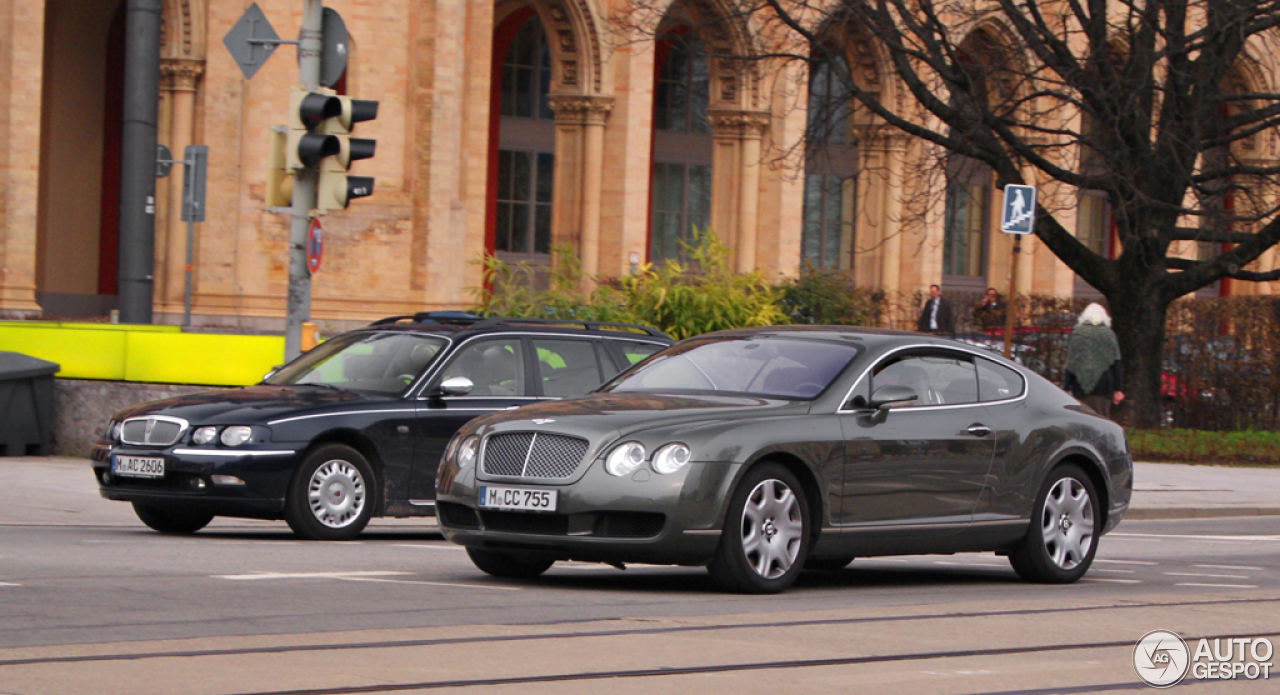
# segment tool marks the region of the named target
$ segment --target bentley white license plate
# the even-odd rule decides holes
[[[557,491],[523,488],[487,486],[480,486],[479,491],[479,507],[487,509],[500,509],[545,512],[554,512],[556,508],[557,496]]]
[[[151,478],[164,478],[165,463],[164,458],[118,455],[113,458],[111,469],[113,474],[128,477]]]

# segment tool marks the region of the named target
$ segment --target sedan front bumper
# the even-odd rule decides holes
[[[97,443],[90,455],[102,498],[111,500],[143,503],[164,507],[179,507],[185,510],[208,512],[219,516],[271,519],[281,518],[289,485],[297,462],[298,452],[292,448],[277,446],[269,448],[240,450],[220,449],[203,449],[180,445],[163,449],[112,447]],[[164,459],[164,476],[160,478],[130,477],[112,474],[112,458],[119,455]],[[244,484],[218,484],[213,476],[228,476],[241,480]]]

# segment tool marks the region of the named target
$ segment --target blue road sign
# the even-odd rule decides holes
[[[1036,203],[1036,190],[1035,186],[1009,184],[1004,187],[1001,232],[1012,234],[1029,234],[1033,231]]]

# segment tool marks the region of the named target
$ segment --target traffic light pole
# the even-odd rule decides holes
[[[152,324],[155,214],[155,195],[161,15],[161,0],[128,0],[127,5],[122,143],[121,148],[118,274],[117,284],[120,320],[124,323]]]
[[[301,354],[301,335],[302,323],[310,318],[311,279],[306,257],[306,242],[310,211],[316,208],[318,174],[314,168],[308,167],[296,173],[292,194],[292,210],[289,240],[289,277],[286,313],[285,362],[289,361]],[[298,49],[300,83],[306,91],[311,92],[319,88],[321,76],[323,0],[303,0],[303,13]]]

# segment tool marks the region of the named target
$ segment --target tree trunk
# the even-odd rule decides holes
[[[1134,291],[1122,292],[1115,299],[1109,298],[1113,325],[1120,347],[1124,379],[1125,404],[1122,410],[1128,425],[1141,428],[1155,428],[1161,424],[1161,409],[1160,398],[1165,332],[1165,317],[1169,302],[1156,291],[1143,291],[1134,287]]]

